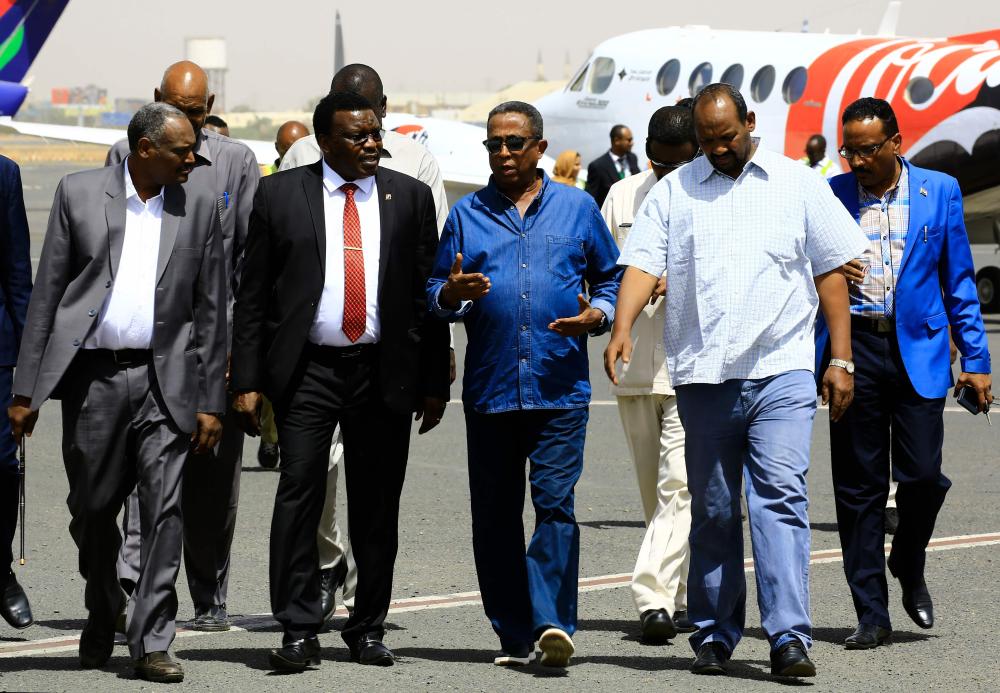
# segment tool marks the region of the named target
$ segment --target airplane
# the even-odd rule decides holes
[[[613,37],[601,43],[563,89],[534,102],[542,113],[551,151],[578,150],[585,164],[608,150],[611,126],[620,122],[632,127],[637,157],[645,163],[645,124],[656,109],[694,95],[710,82],[719,81],[738,87],[756,116],[756,132],[764,146],[796,159],[802,158],[807,138],[816,133],[826,136],[828,156],[837,163],[841,137],[840,115],[847,105],[864,95],[887,99],[895,111],[903,138],[902,153],[915,164],[955,175],[963,192],[967,226],[972,243],[1000,243],[1000,74],[1000,29],[942,38],[907,38],[894,36],[900,3],[890,3],[876,36],[717,30],[704,26],[682,26],[644,30]],[[1000,310],[1000,271],[994,258],[977,273],[981,301],[991,310]]]
[[[0,126],[7,126],[22,134],[60,140],[67,140],[111,146],[126,135],[123,129],[74,126],[17,121],[13,118],[29,93],[29,87],[24,82],[27,72],[69,0],[0,0],[0,81]],[[440,167],[448,199],[454,202],[464,195],[486,185],[491,174],[487,157],[481,143],[487,136],[484,128],[460,122],[400,113],[389,113],[383,126],[407,135],[424,145],[435,157]],[[253,151],[259,164],[270,165],[277,156],[273,142],[260,140],[240,140]],[[555,159],[545,156],[540,166],[551,174]]]

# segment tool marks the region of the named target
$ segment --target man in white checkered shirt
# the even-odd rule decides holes
[[[740,471],[744,473],[762,626],[770,641],[772,673],[778,676],[815,676],[815,667],[806,654],[811,644],[808,574],[810,536],[806,479],[815,402],[813,327],[818,304],[830,326],[833,359],[822,380],[823,399],[830,402],[832,419],[842,415],[853,395],[848,289],[840,267],[867,248],[867,239],[821,178],[800,163],[764,149],[751,135],[756,121],[737,90],[723,83],[708,86],[695,98],[694,115],[699,146],[707,154],[665,177],[647,194],[618,262],[628,265],[618,298],[617,317],[605,358],[606,370],[614,382],[617,358],[629,360],[631,325],[665,270],[667,277],[665,342],[670,373],[686,435],[686,456],[692,511],[689,618],[700,629],[690,638],[696,654],[693,673],[720,674],[743,634],[746,596],[740,514]]]

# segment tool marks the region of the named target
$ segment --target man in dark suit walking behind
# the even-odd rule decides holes
[[[406,175],[379,168],[382,129],[369,101],[355,94],[333,92],[319,101],[312,124],[324,156],[321,161],[265,177],[258,188],[251,217],[245,269],[235,308],[231,387],[249,432],[257,433],[262,392],[272,401],[282,448],[281,467],[270,536],[270,593],[273,613],[284,629],[283,646],[271,653],[270,664],[277,670],[298,671],[320,663],[317,634],[323,625],[316,535],[324,502],[329,451],[336,425],[343,431],[350,539],[359,573],[355,607],[342,633],[354,662],[387,666],[395,661],[392,653],[382,642],[396,556],[398,508],[406,467],[412,412],[422,419],[421,434],[437,425],[443,413],[449,390],[449,335],[446,323],[428,317],[424,285],[432,267],[438,241],[434,200],[428,186]]]
[[[28,230],[19,167],[10,159],[0,156],[0,298],[0,393],[6,404],[10,404],[14,368],[31,292],[31,273]],[[16,447],[7,419],[0,421],[0,614],[14,628],[22,629],[32,625],[33,619],[28,599],[10,567],[13,561],[12,546],[17,522],[20,485]]]
[[[85,668],[102,668],[113,653],[115,621],[124,598],[115,570],[121,538],[115,519],[131,489],[138,487],[143,547],[135,593],[129,604],[127,639],[138,676],[156,682],[182,681],[183,669],[166,653],[174,637],[177,602],[175,583],[182,557],[181,480],[187,450],[208,451],[218,442],[221,431],[220,414],[225,411],[226,323],[222,241],[214,195],[183,186],[193,165],[194,131],[182,112],[162,102],[141,107],[128,126],[131,153],[122,165],[71,174],[60,182],[50,217],[17,364],[9,416],[15,440],[32,433],[40,407],[49,397],[62,399],[64,463],[69,481],[70,531],[78,547],[80,569],[86,581],[85,602],[89,615],[80,639],[80,663]]]
[[[622,179],[639,173],[637,157],[632,153],[633,137],[631,130],[627,126],[617,123],[610,131],[611,146],[609,151],[597,158],[589,164],[586,191],[594,197],[598,207],[602,207],[612,185]]]

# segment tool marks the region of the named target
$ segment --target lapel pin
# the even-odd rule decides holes
[[[922,187],[919,190],[919,194],[927,198],[928,194],[928,193],[926,189]]]
[[[386,193],[384,198],[387,202],[388,201],[392,199],[392,197],[391,193]]]

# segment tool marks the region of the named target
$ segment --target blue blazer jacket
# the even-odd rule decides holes
[[[964,372],[987,373],[991,371],[987,340],[977,294],[974,266],[964,221],[962,198],[957,181],[949,175],[914,166],[904,159],[908,171],[910,208],[908,229],[902,258],[896,276],[894,307],[897,340],[906,371],[917,393],[924,398],[944,398],[954,383],[950,364],[948,326],[952,326],[952,336],[961,355],[961,367]],[[835,194],[860,223],[860,216],[856,177],[852,172],[833,177],[830,184]],[[817,378],[821,377],[821,363],[828,340],[828,330],[821,318],[817,326]]]
[[[0,248],[0,367],[13,367],[16,362],[32,286],[29,246],[29,236],[19,168],[16,163],[0,155]]]

